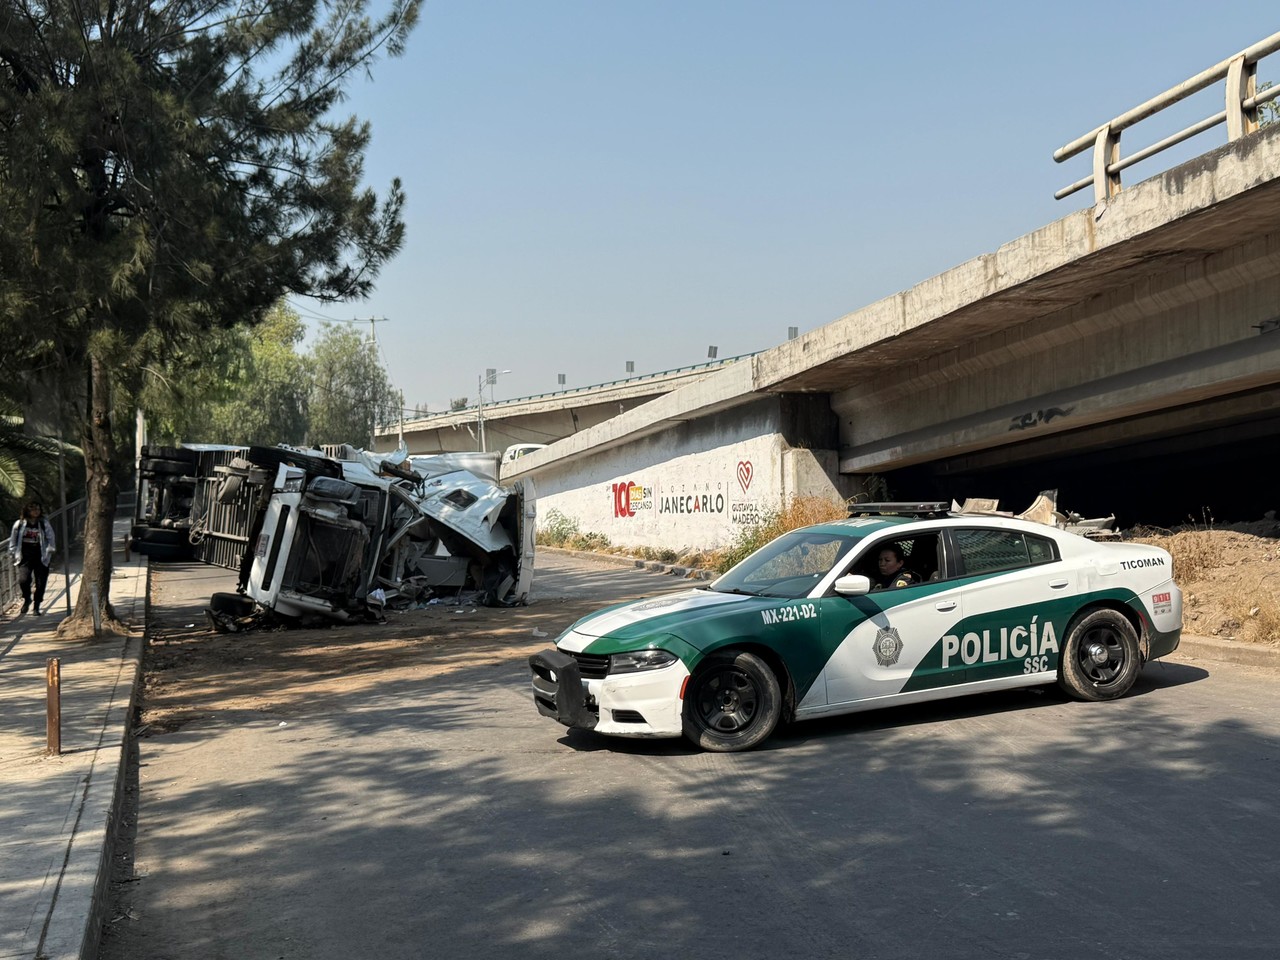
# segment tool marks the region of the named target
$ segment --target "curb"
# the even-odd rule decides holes
[[[127,608],[123,596],[114,598],[118,616],[130,627],[128,634],[106,642],[119,643],[114,678],[96,729],[96,744],[88,748],[94,756],[66,815],[74,823],[37,946],[37,960],[93,960],[97,957],[110,900],[110,889],[122,808],[125,800],[129,752],[133,739],[133,717],[142,686],[142,662],[147,640],[147,617],[150,601],[150,567],[143,557],[128,566],[117,566],[112,578],[130,578]]]
[[[95,879],[93,884],[89,910],[81,936],[79,958],[89,960],[97,956],[109,901],[109,890],[123,799],[123,787],[127,780],[127,768],[130,744],[133,736],[132,719],[142,675],[143,636],[131,635],[126,642],[122,659],[122,674],[131,674],[127,687],[127,693],[120,701],[113,700],[104,729],[121,731],[120,741],[111,748],[116,755],[114,764],[110,766],[110,789],[104,798],[101,791],[85,791],[85,818],[89,826],[88,836],[99,843]],[[47,941],[45,954],[53,956]],[[93,859],[87,850],[84,859]],[[69,873],[73,864],[69,860],[67,867]]]
[[[595,561],[635,569],[642,569],[688,579],[713,580],[721,575],[717,572],[630,557],[586,551],[539,545],[537,549],[559,555]]]
[[[107,900],[132,727],[131,720],[141,675],[142,636],[133,634],[123,637],[112,692],[97,729],[97,743],[89,770],[82,778],[77,799],[67,814],[74,823],[37,948],[39,960],[92,960],[97,954]]]
[[[1244,642],[1183,634],[1178,647],[1171,656],[1180,658],[1215,661],[1280,670],[1280,646],[1261,643]]]

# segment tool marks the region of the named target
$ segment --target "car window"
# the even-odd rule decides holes
[[[1019,531],[980,529],[960,529],[953,532],[953,538],[960,555],[964,574],[969,575],[1015,569],[1056,560],[1056,552],[1052,540],[1025,534]]]
[[[938,538],[935,533],[906,539],[888,538],[877,541],[864,551],[847,572],[866,576],[875,583],[879,577],[877,559],[881,550],[887,546],[896,545],[903,557],[903,570],[909,572],[916,583],[937,579],[941,576],[938,548]]]
[[[818,540],[805,540],[791,546],[760,565],[750,579],[759,581],[786,577],[824,575],[839,557],[844,538],[825,538]]]
[[[814,586],[857,541],[843,534],[808,531],[785,534],[729,571],[715,583],[714,589],[725,592],[741,591],[769,596],[790,597],[804,597]]]
[[[1057,559],[1057,555],[1053,541],[1048,539],[1029,535],[1024,535],[1027,543],[1030,559],[1033,564],[1053,561]]]

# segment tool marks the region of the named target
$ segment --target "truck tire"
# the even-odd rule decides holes
[[[191,475],[194,470],[194,465],[187,462],[165,459],[143,459],[140,464],[140,469],[143,475],[162,476],[178,476]]]
[[[185,448],[154,445],[143,446],[140,456],[145,459],[161,459],[181,462],[193,465],[196,464],[197,452]]]
[[[153,545],[168,546],[189,544],[188,532],[184,529],[148,526],[139,524],[133,526],[132,537],[140,552],[145,552],[142,545]]]
[[[276,447],[251,446],[245,458],[252,463],[274,471],[283,463],[305,470],[309,474],[341,479],[342,474],[341,466],[336,462],[325,458],[307,454],[303,454]]]
[[[211,597],[209,607],[210,611],[227,615],[238,618],[252,615],[257,605],[251,598],[232,592],[215,592]]]

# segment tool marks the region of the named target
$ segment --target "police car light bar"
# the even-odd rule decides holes
[[[849,516],[868,515],[894,515],[923,516],[944,515],[949,512],[951,504],[944,501],[935,502],[881,502],[849,504]]]

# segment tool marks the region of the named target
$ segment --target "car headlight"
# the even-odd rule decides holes
[[[609,674],[627,673],[659,669],[670,665],[679,659],[676,655],[665,650],[655,649],[647,649],[631,652],[614,654],[610,656]]]

